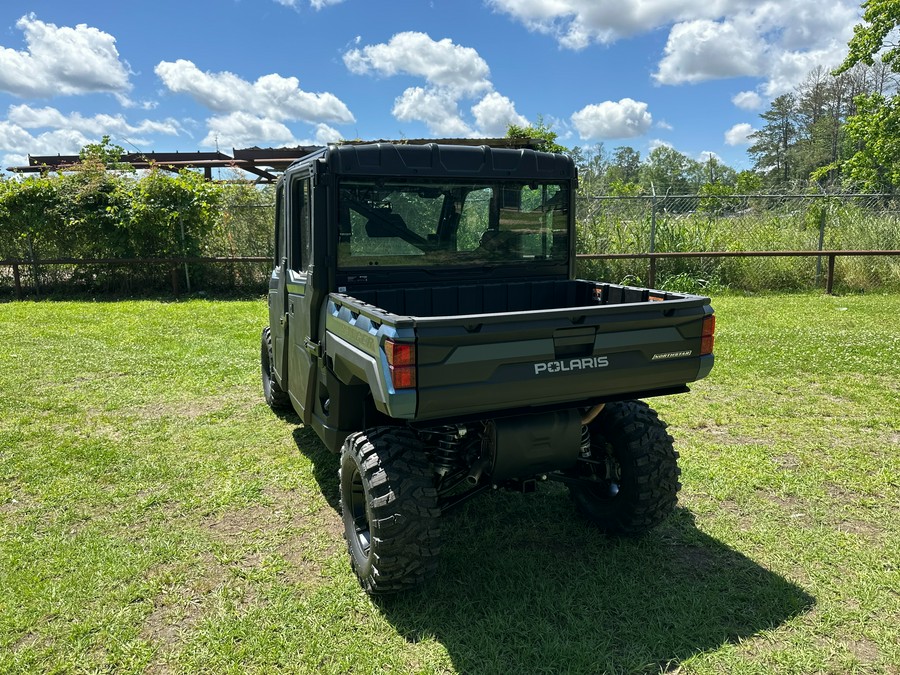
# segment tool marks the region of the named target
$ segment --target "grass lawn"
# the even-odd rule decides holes
[[[23,302],[0,305],[0,672],[598,673],[602,672],[757,673],[899,673],[900,640],[900,295],[718,297],[717,366],[690,394],[654,400],[682,455],[683,487],[678,512],[642,540],[608,540],[575,516],[564,487],[551,483],[534,495],[491,493],[446,516],[440,574],[419,592],[374,602],[361,591],[349,569],[337,509],[337,459],[294,419],[276,417],[263,402],[258,381],[258,338],[266,313],[264,301]]]

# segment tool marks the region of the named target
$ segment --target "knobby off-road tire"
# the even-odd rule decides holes
[[[273,370],[274,358],[270,328],[266,327],[262,332],[260,362],[261,360],[261,374],[264,397],[269,406],[275,410],[285,410],[291,407],[289,395],[280,386],[274,377]]]
[[[608,404],[589,427],[591,436],[591,459],[605,462],[610,459],[609,465],[618,471],[618,493],[613,495],[607,482],[596,486],[570,485],[570,492],[578,511],[606,532],[612,534],[639,535],[659,524],[674,510],[680,485],[678,478],[681,472],[677,465],[678,453],[674,450],[672,437],[666,432],[667,426],[648,405],[640,401],[626,401]]]
[[[347,438],[342,448],[339,475],[342,517],[352,567],[363,589],[371,595],[384,595],[412,588],[435,573],[440,546],[438,495],[432,479],[433,471],[420,443],[408,429],[383,427],[355,433]]]

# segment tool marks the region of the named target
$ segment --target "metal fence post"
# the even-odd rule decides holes
[[[819,214],[819,228],[818,251],[823,251],[827,216],[826,217],[827,202],[824,202]],[[818,288],[821,280],[822,262],[822,256],[818,256],[817,258],[815,284]],[[828,262],[833,263],[833,259]],[[831,270],[833,273],[833,268]]]
[[[649,249],[650,254],[655,252],[656,224],[657,213],[655,188],[651,181],[651,225]],[[651,256],[649,260],[648,286],[655,289],[656,277],[656,258]]]
[[[180,233],[181,241],[181,256],[187,256],[185,241],[185,234],[183,218],[183,214],[180,209],[179,214]],[[188,265],[186,261],[184,263],[184,271],[187,293],[191,294],[191,285]]]
[[[33,285],[36,297],[40,297],[40,292],[39,273],[38,262],[34,251],[33,238],[31,233],[28,233],[27,237],[27,241],[32,268],[33,278]]]
[[[826,294],[833,295],[833,287],[835,267],[836,255],[832,254],[828,256],[828,271],[826,285]]]
[[[23,296],[19,266],[18,261],[13,261],[13,271],[14,283],[16,295],[17,300],[22,300]]]

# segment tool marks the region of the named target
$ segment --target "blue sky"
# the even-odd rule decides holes
[[[528,124],[542,117],[568,146],[632,146],[644,156],[656,145],[665,144],[699,160],[713,153],[735,169],[750,168],[746,139],[774,97],[791,90],[816,66],[834,67],[842,59],[860,13],[858,3],[839,0],[824,5],[816,0],[616,0],[195,0],[146,2],[47,0],[5,0],[0,7],[0,168],[26,163],[28,154],[71,154],[106,135],[129,151],[185,151],[302,145],[348,139],[503,136],[507,123]]]

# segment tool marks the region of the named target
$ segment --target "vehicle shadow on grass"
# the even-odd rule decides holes
[[[384,616],[410,643],[433,639],[444,646],[457,671],[469,673],[548,673],[655,672],[673,670],[691,655],[712,650],[775,627],[813,607],[816,601],[799,587],[697,529],[689,512],[680,508],[667,522],[640,540],[607,538],[575,515],[564,487],[551,486],[539,497],[493,493],[444,520],[445,539],[438,577],[416,593],[376,600]]]
[[[338,476],[339,456],[335,453],[330,452],[320,440],[312,428],[303,426],[298,416],[292,410],[288,412],[279,412],[279,417],[297,425],[292,433],[293,439],[300,453],[309,458],[313,465],[313,477],[317,482],[323,495],[330,506],[340,514],[340,502]]]
[[[442,518],[443,543],[438,574],[417,591],[373,600],[384,617],[411,643],[435,641],[445,648],[456,671],[467,673],[548,673],[655,672],[673,670],[685,659],[775,627],[813,608],[816,600],[794,584],[697,529],[691,512],[679,508],[666,522],[641,539],[608,538],[576,515],[565,487],[551,482],[531,496],[496,491],[467,503]],[[292,433],[299,450],[312,460],[314,476],[329,504],[339,511],[338,459],[319,442],[313,430],[300,426]]]

